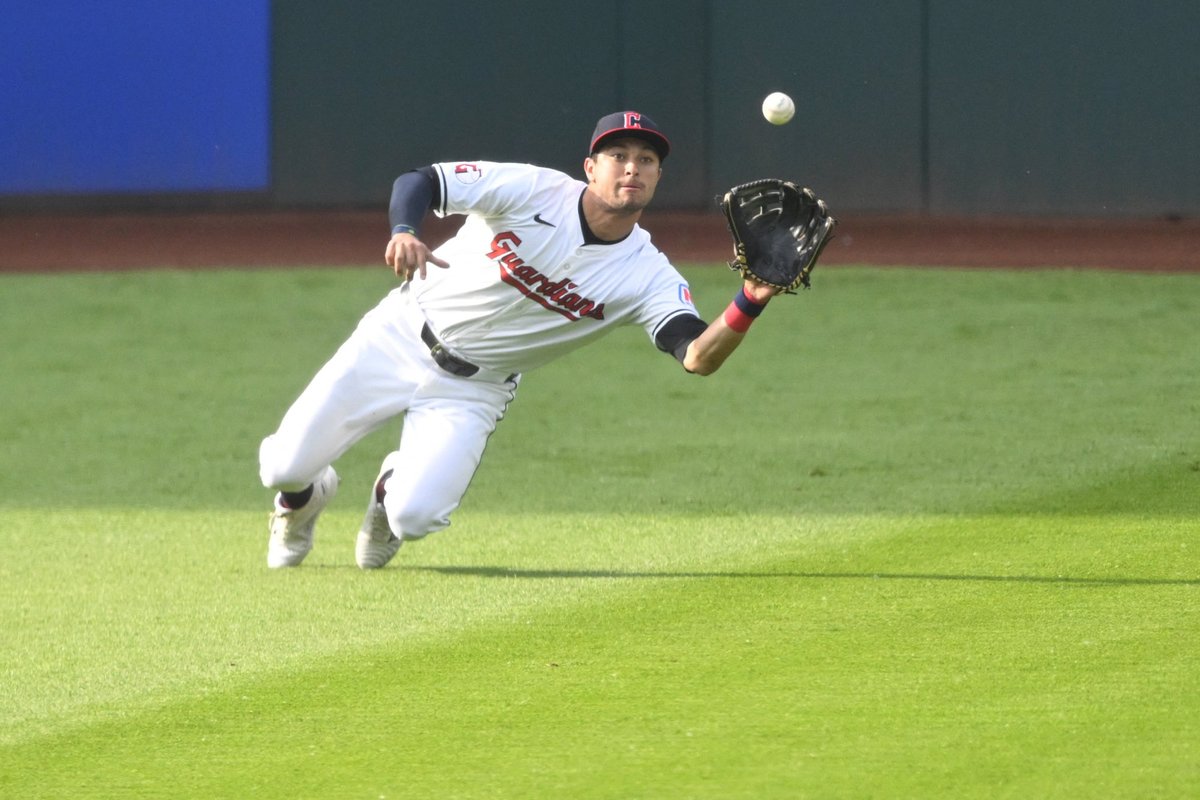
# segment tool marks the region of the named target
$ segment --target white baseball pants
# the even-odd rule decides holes
[[[264,486],[281,491],[301,491],[360,439],[398,415],[404,415],[398,451],[388,455],[385,466],[395,470],[386,484],[385,505],[393,532],[410,540],[447,528],[479,464],[485,445],[515,394],[519,379],[484,371],[467,379],[451,375],[437,365],[419,334],[425,321],[405,285],[391,293],[363,318],[351,336],[317,374],[285,414],[276,432],[263,440],[260,449],[260,476]]]

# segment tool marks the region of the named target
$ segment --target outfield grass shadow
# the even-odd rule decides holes
[[[1036,583],[1093,586],[1199,586],[1200,579],[1135,578],[1131,577],[1084,578],[1065,576],[995,575],[907,573],[798,572],[685,571],[681,572],[660,571],[534,569],[493,566],[425,566],[413,565],[402,567],[406,570],[491,578],[542,579],[564,578],[585,579],[657,579],[688,578],[782,578],[805,579],[954,581],[1000,583]]]

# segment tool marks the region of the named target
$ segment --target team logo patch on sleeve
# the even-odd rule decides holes
[[[460,163],[455,166],[454,171],[455,177],[460,183],[467,184],[472,184],[480,179],[482,174],[480,169],[475,163]]]
[[[679,296],[680,300],[691,305],[693,302],[689,286],[686,284],[679,284]]]

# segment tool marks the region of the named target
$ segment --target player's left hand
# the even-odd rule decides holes
[[[397,276],[405,280],[411,280],[416,273],[424,280],[427,276],[427,264],[431,263],[441,268],[448,268],[450,264],[437,256],[419,239],[411,233],[396,233],[389,242],[385,251],[385,261],[394,271]]]

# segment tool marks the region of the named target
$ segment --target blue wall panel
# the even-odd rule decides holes
[[[39,0],[6,4],[0,23],[0,194],[123,193],[226,191],[263,191],[269,187],[269,5],[267,0],[208,0],[202,4],[146,1],[94,2]]]

